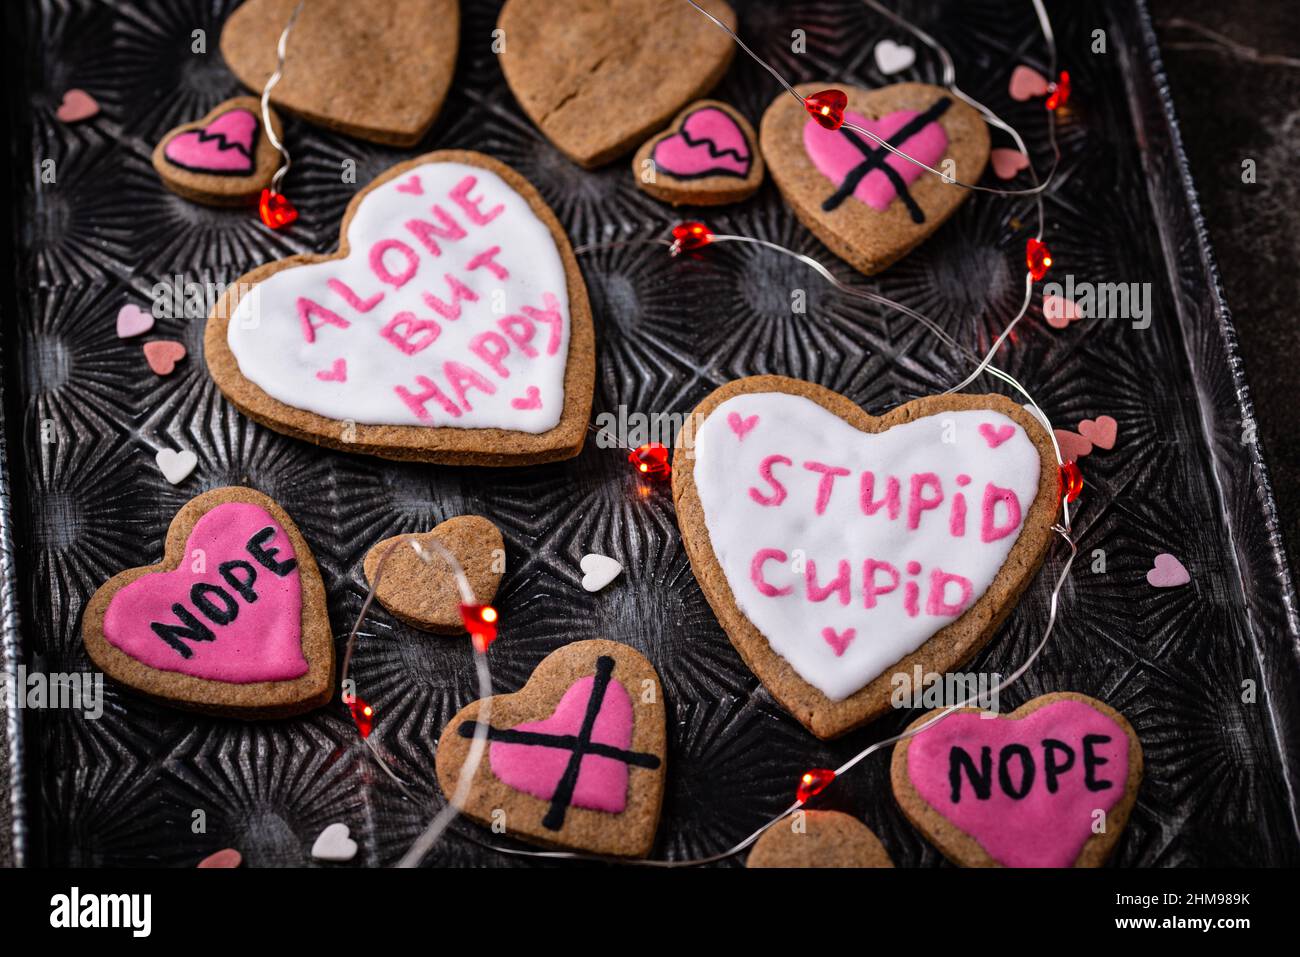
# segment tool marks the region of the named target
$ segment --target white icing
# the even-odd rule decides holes
[[[992,411],[949,411],[915,420],[879,434],[862,433],[809,399],[780,392],[734,396],[715,409],[697,430],[694,449],[694,476],[712,546],[739,608],[797,673],[833,700],[843,699],[870,682],[957,618],[986,592],[1018,537],[1038,491],[1041,463],[1036,445],[1013,419]],[[954,614],[928,613],[927,601],[934,569],[970,580],[970,599]],[[1006,503],[994,509],[995,524],[1011,529],[1003,538],[982,542],[983,497],[988,482],[1013,491],[1020,505],[1021,522],[1013,524]],[[911,476],[933,472],[942,484],[943,504],[919,513],[916,530],[908,529]],[[861,472],[874,473],[876,501],[886,494],[889,475],[900,479],[900,512],[892,521],[885,507],[868,517],[860,505]],[[842,606],[837,592],[816,603],[806,596],[806,565],[795,568],[801,557],[815,564],[816,584],[823,588],[837,578],[841,559],[850,562],[850,602]],[[864,561],[869,558],[888,562],[900,572],[897,589],[877,596],[875,608],[865,608]],[[788,490],[783,503],[765,506],[753,500],[750,489],[772,498],[776,489],[760,476],[760,463],[774,453],[788,457],[794,465],[773,464],[770,473]],[[757,551],[767,548],[783,550],[786,561],[770,560],[763,565],[764,581],[773,588],[794,590],[781,596],[764,595],[751,578],[751,564]],[[851,474],[835,478],[823,514],[815,513],[823,474],[803,468],[808,460],[849,469]],[[953,536],[950,512],[959,491],[967,502],[965,536]],[[904,610],[906,583],[919,584],[919,612],[914,618]],[[982,423],[999,432],[1011,425],[1013,433],[994,448],[978,431]],[[822,629],[855,635],[838,656]],[[963,589],[955,581],[942,589],[945,600],[955,607]],[[921,563],[920,575],[906,573],[909,561]],[[890,584],[888,571],[876,572],[879,586]],[[960,473],[972,478],[964,488],[956,483]],[[932,487],[922,486],[923,497],[935,498]]]
[[[562,415],[570,326],[566,273],[551,232],[520,195],[495,173],[475,166],[447,162],[424,164],[370,191],[347,227],[348,258],[280,270],[242,297],[228,324],[228,341],[243,376],[283,403],[328,417],[363,424],[502,428],[538,434],[555,427]],[[415,253],[416,272],[399,288],[382,281],[369,262],[376,242],[397,241]],[[403,311],[438,324],[437,339],[410,356],[381,335],[381,329]],[[528,316],[527,307],[541,310],[549,293],[563,322],[553,354],[550,324],[534,321],[534,336],[521,347],[499,325],[507,316]],[[405,225],[411,218],[442,226],[432,210],[436,203],[466,232],[462,239],[432,237],[441,252],[436,257]],[[417,381],[421,375],[436,385],[461,412],[456,416],[435,398],[424,402],[424,420],[396,392],[398,385],[417,396],[428,388]],[[439,315],[423,298],[428,292],[449,305],[453,300],[448,273],[479,299],[460,301],[461,315],[455,321]],[[313,316],[314,342],[304,333],[299,313],[300,296],[314,301],[349,324],[347,329]],[[448,360],[480,375],[494,389],[467,388],[468,410],[447,373]],[[482,225],[450,195],[468,176],[476,181],[468,193],[482,217],[500,204],[504,212]],[[485,347],[491,353],[504,343],[509,349],[496,368],[471,350],[472,341],[485,332],[501,337]],[[399,278],[412,261],[400,247],[388,246],[382,260],[390,277]],[[364,302],[382,291],[384,299],[364,313],[328,284],[331,279],[342,281]],[[494,261],[509,274],[503,280],[486,263],[471,271],[471,260],[495,246],[501,247]],[[512,324],[516,338],[526,339],[527,321]]]

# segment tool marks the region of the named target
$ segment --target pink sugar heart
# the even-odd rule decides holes
[[[413,174],[396,187],[397,191],[411,195],[423,195],[424,191],[420,178],[418,174]]]
[[[1021,171],[1029,167],[1029,159],[1017,149],[998,148],[990,151],[990,161],[996,176],[1001,179],[1006,180],[1012,179]]]
[[[182,132],[170,138],[164,149],[164,157],[175,166],[195,172],[222,175],[246,175],[254,171],[255,164],[254,155],[255,139],[259,126],[258,118],[248,109],[236,108],[222,114],[203,127]]]
[[[1071,322],[1081,318],[1077,304],[1066,297],[1047,293],[1043,298],[1043,312],[1044,318],[1048,325],[1058,330],[1066,328]]]
[[[227,848],[218,851],[201,860],[196,867],[200,869],[229,869],[239,867],[242,862],[242,856],[239,851],[231,848]]]
[[[856,636],[856,629],[851,627],[838,632],[833,628],[827,627],[822,629],[822,637],[831,647],[837,657],[842,656]]]
[[[1153,567],[1147,572],[1146,579],[1152,587],[1161,588],[1178,587],[1189,583],[1191,579],[1189,573],[1183,564],[1174,555],[1167,553],[1160,553],[1155,557]]]
[[[316,379],[323,381],[328,381],[347,382],[347,362],[345,357],[341,357],[336,359],[329,370],[321,370],[316,372]]]
[[[745,135],[732,116],[717,107],[704,107],[689,114],[677,132],[663,138],[654,146],[651,156],[658,169],[670,175],[682,178],[694,178],[712,175],[748,176],[752,162],[750,148]]]
[[[492,773],[507,786],[546,801],[551,800],[565,775],[572,753],[564,748],[540,746],[524,741],[493,740],[489,748],[489,762]],[[617,814],[626,808],[629,775],[628,764],[616,758],[588,752],[581,758],[570,802],[573,806]],[[510,736],[517,739],[529,735],[577,736],[584,726],[584,720],[597,678],[590,675],[576,681],[566,690],[552,715],[544,720],[524,723],[509,729]],[[626,689],[617,679],[609,678],[590,733],[592,743],[623,751],[631,747],[633,727],[633,705]]]
[[[1089,454],[1092,450],[1092,442],[1086,437],[1077,433],[1061,429],[1055,429],[1054,432],[1063,461],[1076,461],[1080,458]]]
[[[1077,430],[1079,434],[1087,439],[1095,446],[1102,449],[1109,450],[1113,448],[1117,439],[1117,422],[1113,417],[1106,415],[1101,415],[1094,419],[1084,419],[1078,425]]]
[[[743,440],[746,435],[758,424],[758,415],[756,414],[743,418],[736,412],[730,412],[727,418],[727,422],[729,426],[739,439]]]
[[[1063,698],[1023,715],[988,719],[978,712],[956,712],[912,739],[906,750],[906,775],[918,794],[933,810],[980,845],[995,862],[1010,867],[1066,867],[1074,864],[1093,835],[1098,812],[1108,812],[1127,798],[1129,780],[1129,734],[1115,719],[1081,700]]]
[[[174,370],[176,363],[186,357],[186,349],[182,343],[172,340],[157,340],[146,343],[143,347],[143,351],[150,369],[159,376],[168,375]]]
[[[63,123],[75,123],[95,116],[100,110],[99,104],[90,94],[83,90],[75,88],[66,91],[58,108],[55,115]]]
[[[541,409],[542,403],[539,387],[535,386],[529,386],[526,391],[524,397],[516,397],[511,400],[512,407],[521,410],[526,410]]]
[[[1028,66],[1021,64],[1014,69],[1011,75],[1009,85],[1009,93],[1012,98],[1018,101],[1025,101],[1038,96],[1043,96],[1048,92],[1049,86],[1048,82],[1042,74]]]
[[[996,448],[1015,434],[1014,426],[1008,425],[996,427],[989,423],[981,423],[978,430],[990,448]]]
[[[186,540],[179,566],[175,570],[145,573],[113,594],[103,618],[105,640],[122,653],[151,668],[235,685],[263,681],[288,681],[307,675],[309,668],[302,650],[302,585],[293,543],[285,529],[265,508],[248,502],[226,501],[200,517]]]
[[[127,303],[120,308],[116,320],[116,333],[119,338],[128,338],[143,334],[153,328],[155,320],[152,315],[131,303]]]

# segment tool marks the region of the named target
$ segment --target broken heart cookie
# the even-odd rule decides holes
[[[479,766],[462,813],[518,839],[609,855],[644,856],[653,847],[664,787],[666,760],[666,729],[662,688],[652,664],[627,645],[605,640],[574,642],[548,655],[537,667],[521,691],[475,702],[460,711],[443,730],[436,754],[436,771],[444,796],[454,795],[481,712],[488,726],[486,753]]]
[[[690,105],[674,120],[669,129],[646,142],[636,154],[632,165],[638,186],[649,195],[674,205],[719,205],[741,201],[754,193],[762,182],[764,167],[753,129],[744,117],[728,105],[719,101],[703,100]]]
[[[867,276],[882,271],[929,237],[969,195],[970,190],[951,183],[881,146],[874,140],[846,127],[834,131],[823,128],[794,98],[782,92],[763,115],[760,134],[762,150],[774,180],[802,223],[835,253]],[[979,180],[988,159],[990,144],[987,128],[977,112],[941,87],[907,82],[872,91],[843,86],[848,97],[845,121],[866,129],[914,159],[954,179],[970,184]],[[827,85],[814,83],[795,87],[801,95],[812,96]]]
[[[166,704],[245,719],[294,715],[326,704],[333,691],[334,650],[323,584],[309,546],[287,513],[269,497],[249,488],[231,487],[208,491],[186,504],[171,521],[161,563],[122,571],[99,588],[89,600],[82,621],[83,640],[93,662],[110,677]]]
[[[497,23],[505,39],[500,62],[508,84],[526,114],[561,152],[586,169],[597,167],[626,154],[667,123],[684,105],[708,92],[723,77],[734,52],[733,40],[687,4],[665,4],[657,0],[574,0],[558,8],[552,0],[507,0]],[[723,0],[701,0],[701,5],[731,29],[737,24],[734,12]]]
[[[874,833],[857,819],[841,812],[829,811],[801,810],[789,818],[769,827],[757,841],[746,862],[747,868],[890,868],[894,866],[886,850]]]
[[[1035,698],[1009,715],[991,716],[974,708],[961,709],[895,746],[891,768],[892,787],[898,802],[912,823],[953,862],[967,866],[1046,867],[1099,867],[1108,859],[1129,817],[1143,773],[1143,752],[1135,731],[1120,713],[1091,697],[1074,693],[1054,693]],[[916,728],[938,712],[932,712],[911,725]]]
[[[371,141],[406,147],[419,142],[437,117],[452,81],[459,39],[459,5],[457,0],[389,0],[380,4],[363,4],[350,0],[313,0],[303,5],[288,37],[283,75],[271,92],[271,103],[313,123]],[[277,66],[277,43],[299,0],[246,0],[226,21],[219,41],[222,57],[246,88],[261,91]]]
[[[224,101],[198,121],[181,125],[167,133],[154,149],[152,162],[163,183],[174,192],[192,201],[214,205],[239,205],[254,201],[269,184],[281,158],[263,129],[260,104],[256,97],[245,96]],[[273,131],[277,137],[282,136],[282,127],[277,116],[272,112]]]
[[[342,221],[339,252],[331,255],[298,255],[257,268],[233,283],[211,311],[205,331],[205,356],[210,373],[225,395],[250,418],[281,432],[334,448],[386,457],[451,464],[514,465],[567,459],[579,453],[586,434],[594,381],[594,339],[586,289],[568,241],[555,217],[533,187],[510,168],[488,156],[468,151],[439,151],[391,168],[354,197]]]
[[[495,595],[504,569],[504,541],[498,528],[486,518],[468,514],[448,519],[425,533],[393,536],[376,543],[365,556],[363,568],[367,583],[373,588],[378,574],[377,600],[396,618],[414,627],[439,634],[460,634],[466,631],[460,610],[462,599],[453,570],[431,543],[436,542],[451,552],[462,567],[477,603],[489,605]]]
[[[757,376],[730,382],[711,394],[695,409],[693,448],[683,429],[673,464],[673,495],[683,542],[703,592],[740,655],[781,705],[820,739],[841,735],[890,709],[893,675],[949,671],[970,659],[988,641],[1035,575],[1047,551],[1058,506],[1058,465],[1048,432],[1025,408],[999,395],[949,395],[917,399],[877,418],[838,394],[810,383],[778,376]]]

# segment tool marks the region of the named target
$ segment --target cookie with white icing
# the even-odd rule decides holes
[[[258,268],[236,280],[214,307],[205,329],[205,356],[210,374],[227,397],[250,418],[281,432],[332,448],[390,458],[451,464],[516,465],[568,459],[580,451],[586,434],[594,382],[594,337],[587,293],[570,244],[554,214],[530,183],[509,167],[483,154],[453,150],[430,153],[396,165],[354,196],[342,221],[339,252],[327,255],[300,254]]]
[[[673,494],[684,543],[699,585],[739,653],[779,703],[819,738],[837,737],[890,709],[895,675],[948,671],[966,662],[984,646],[1034,577],[1047,551],[1059,502],[1059,470],[1049,435],[1023,407],[999,395],[951,395],[917,399],[876,418],[846,398],[820,386],[780,376],[757,376],[730,382],[709,395],[695,410],[693,437],[679,436],[673,467]]]

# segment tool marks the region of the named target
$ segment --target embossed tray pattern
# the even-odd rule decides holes
[[[202,369],[202,319],[161,320],[158,333],[183,340],[191,355],[166,379],[147,373],[136,341],[115,338],[114,315],[127,299],[145,306],[158,281],[229,282],[252,266],[296,252],[332,250],[342,210],[358,186],[340,182],[341,163],[355,159],[359,185],[401,158],[442,146],[479,149],[509,162],[540,189],[577,243],[661,234],[682,216],[636,191],[626,162],[584,173],[559,155],[520,113],[489,47],[499,3],[465,0],[460,61],[449,103],[420,148],[399,152],[287,121],[296,162],[285,186],[303,216],[286,234],[267,232],[250,212],[205,209],[166,192],[149,166],[150,150],[165,131],[239,91],[215,44],[233,0],[45,0],[5,6],[17,176],[13,298],[2,336],[8,469],[3,618],[7,667],[88,671],[79,618],[91,591],[118,569],[156,559],[173,512],[202,489],[238,482],[266,491],[291,513],[316,551],[340,644],[364,596],[359,563],[373,541],[469,511],[489,516],[505,532],[510,566],[497,600],[506,624],[491,657],[499,688],[517,689],[544,654],[573,640],[602,636],[632,644],[652,660],[666,684],[670,739],[668,786],[656,854],[675,858],[721,851],[785,806],[803,769],[836,764],[915,717],[899,713],[830,745],[817,742],[776,706],[731,648],[696,585],[679,539],[667,487],[638,481],[619,452],[590,444],[575,461],[517,470],[458,469],[388,463],[318,449],[251,424],[226,403]],[[1085,319],[1060,332],[1044,325],[1038,304],[1000,358],[1059,423],[1109,413],[1120,421],[1117,449],[1089,456],[1077,525],[1082,550],[1053,643],[1004,703],[1012,707],[1041,692],[1072,689],[1100,697],[1129,716],[1145,746],[1147,772],[1116,865],[1298,864],[1295,788],[1300,749],[1300,689],[1294,595],[1279,549],[1270,490],[1251,432],[1251,407],[1144,6],[1077,0],[1049,4],[1077,94],[1061,129],[1062,171],[1045,204],[1057,271],[1083,281],[1152,282],[1154,323],[1142,332],[1122,320]],[[103,718],[33,708],[9,714],[15,849],[30,864],[187,866],[220,847],[236,846],[251,865],[306,865],[314,836],[330,821],[346,821],[360,845],[357,864],[392,864],[440,804],[432,758],[441,725],[474,695],[468,643],[421,635],[378,611],[366,626],[354,663],[360,690],[379,710],[373,739],[424,799],[410,801],[370,761],[340,703],[297,720],[249,724],[179,714],[108,683]],[[740,374],[785,373],[822,383],[877,411],[959,381],[965,365],[913,321],[838,293],[799,265],[763,249],[717,246],[694,260],[636,246],[582,256],[599,338],[596,411],[686,412],[714,387]],[[826,260],[846,283],[878,290],[929,314],[968,346],[986,347],[1018,300],[1032,204],[977,194],[924,246],[873,281],[837,262],[794,218],[769,180],[749,202],[700,215],[716,229],[770,239]],[[1028,2],[898,0],[896,7],[950,47],[964,87],[1021,127],[1042,169],[1049,158],[1040,103],[1012,103],[1005,79],[1016,61],[1046,67]],[[878,38],[907,39],[855,0],[737,2],[744,37],[792,79],[882,85],[870,52]],[[896,808],[882,755],[837,782],[821,802],[865,819],[902,866],[943,863]],[[974,667],[1009,673],[1035,643],[1046,618],[1045,572]],[[717,93],[756,122],[779,89],[758,66],[739,55]],[[618,557],[628,572],[599,595],[579,588],[578,558],[592,550]],[[455,834],[436,848],[428,863],[518,865]],[[194,448],[200,463],[191,479],[173,489],[151,460],[162,445]],[[1168,550],[1192,570],[1190,587],[1155,591],[1143,579],[1155,553]],[[63,90],[87,88],[104,107],[97,119],[70,127],[53,119]],[[899,79],[937,80],[935,60],[924,52]],[[808,314],[791,314],[791,289],[806,289]],[[1089,53],[1094,28],[1107,30],[1108,54]],[[209,54],[190,53],[193,30],[206,30]],[[791,53],[793,29],[807,30],[807,54]],[[207,833],[191,833],[193,810],[206,811]],[[43,159],[55,160],[56,183],[41,182]]]

